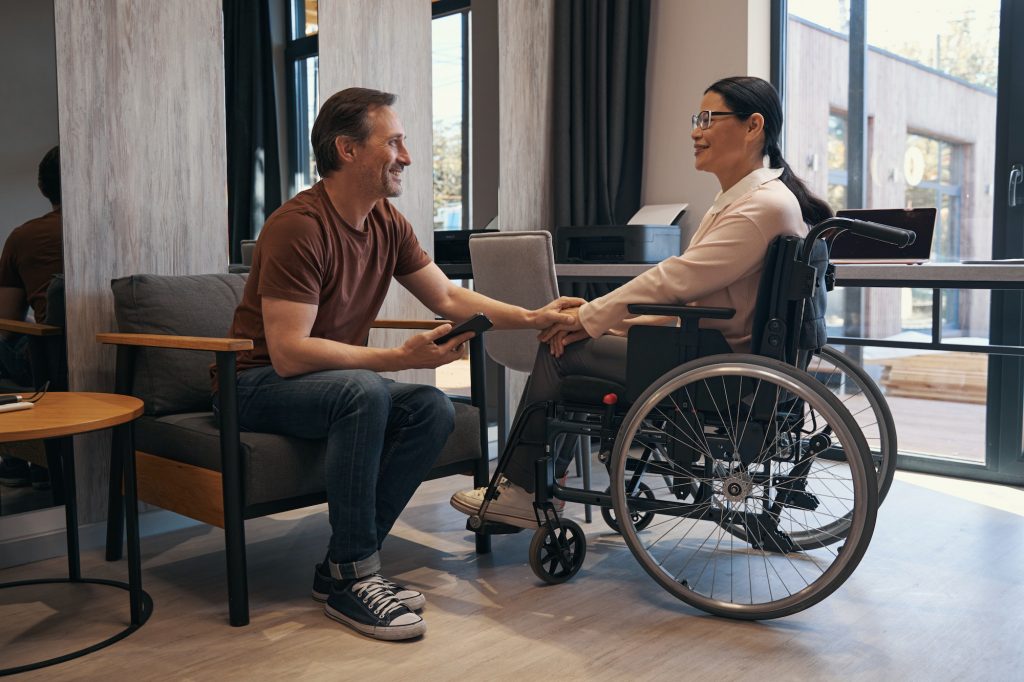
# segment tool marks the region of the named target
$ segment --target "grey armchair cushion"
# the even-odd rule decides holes
[[[240,435],[244,477],[245,503],[249,505],[318,493],[324,490],[324,454],[326,441],[304,439],[273,434],[242,431]],[[217,419],[211,411],[158,416],[145,416],[134,422],[135,447],[143,452],[215,471],[222,470]],[[473,461],[480,458],[478,408],[455,402],[455,427],[434,467],[460,462]]]
[[[207,274],[190,276],[135,275],[114,280],[112,284],[116,322],[120,332],[215,337],[224,337],[228,334],[235,310],[241,299],[247,275],[241,274]],[[155,416],[179,412],[209,411],[211,389],[209,369],[214,357],[210,352],[143,348],[137,353],[134,374],[134,394],[145,402],[146,414]]]

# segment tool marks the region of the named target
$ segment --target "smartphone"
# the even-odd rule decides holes
[[[487,316],[482,313],[477,314],[460,324],[455,326],[450,332],[434,340],[434,343],[440,345],[446,343],[455,337],[468,332],[474,332],[478,335],[492,327],[493,323]]]

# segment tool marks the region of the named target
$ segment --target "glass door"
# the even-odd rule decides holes
[[[1024,3],[1013,0],[1003,0],[1000,37],[999,107],[996,133],[997,145],[995,156],[996,182],[994,189],[994,224],[993,257],[998,258],[1022,258],[1024,254],[1024,133],[1019,123],[1024,119],[1024,43],[1018,39],[1024,29]],[[1024,359],[993,356],[989,368],[989,409],[987,431],[989,467],[997,479],[1020,483],[1024,477]],[[991,324],[993,343],[1018,345],[1024,343],[1024,292],[995,292],[992,301]]]
[[[1024,53],[1018,37],[1024,29],[1024,3],[1013,0],[904,0],[887,3],[877,0],[775,0],[785,25],[784,76],[786,115],[786,156],[795,173],[835,208],[936,207],[938,215],[931,257],[933,263],[1024,256],[1024,183],[1017,185],[1018,206],[1008,191],[1012,166],[1024,163],[1021,129],[1010,122],[1024,120]],[[921,348],[931,340],[933,308],[938,307],[942,342],[971,345],[1024,344],[1024,294],[948,288],[936,300],[929,289],[839,288],[829,296],[829,335],[880,339],[884,345],[848,346],[845,351],[871,375],[887,395],[899,435],[901,467],[992,480],[1024,482],[1024,362],[1008,357]]]

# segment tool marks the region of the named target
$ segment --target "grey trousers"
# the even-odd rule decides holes
[[[558,399],[563,378],[569,376],[586,376],[625,384],[627,338],[606,335],[598,338],[586,340],[569,345],[561,358],[553,358],[546,344],[540,344],[533,369],[527,383],[513,423],[513,431],[517,428],[526,407],[539,401],[552,401]],[[533,411],[522,428],[520,441],[515,448],[506,467],[505,474],[509,480],[531,492],[534,488],[535,471],[533,462],[545,454],[543,443],[546,439],[545,411]],[[555,476],[563,475],[572,457],[559,457],[556,463]]]

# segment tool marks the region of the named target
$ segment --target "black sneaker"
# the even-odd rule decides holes
[[[29,463],[25,460],[12,457],[4,457],[0,463],[0,484],[9,487],[22,487],[30,484],[30,470]]]
[[[420,592],[395,583],[381,576],[381,580],[391,589],[397,599],[410,609],[414,611],[421,611],[425,606],[427,598]],[[333,580],[330,574],[329,568],[326,563],[319,563],[315,568],[312,594],[312,598],[319,602],[327,602]]]
[[[402,640],[422,636],[425,631],[425,621],[397,599],[385,580],[378,573],[368,577],[354,580],[344,588],[340,586],[345,583],[332,582],[329,595],[323,609],[327,616],[352,628],[365,635],[384,640]]]

